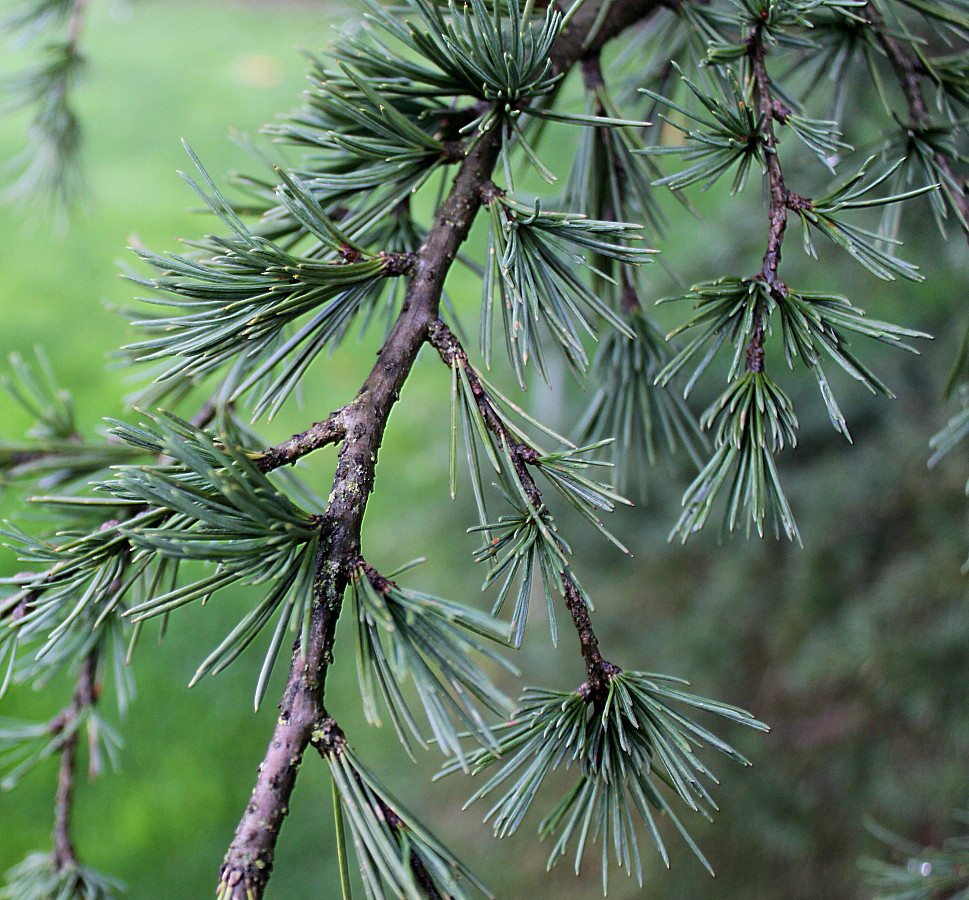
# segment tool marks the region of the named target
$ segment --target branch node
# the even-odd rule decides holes
[[[441,155],[442,161],[448,164],[454,164],[462,162],[466,156],[465,141],[457,140],[442,140],[444,149]]]
[[[384,267],[383,274],[389,277],[409,275],[413,270],[418,256],[413,252],[395,252],[389,253],[382,251],[378,255],[384,262]]]
[[[506,192],[493,183],[491,180],[486,180],[480,187],[480,194],[482,202],[485,206],[489,206],[495,200],[505,196]]]
[[[322,756],[339,753],[347,746],[347,740],[343,731],[332,717],[326,715],[313,730],[310,736],[310,743],[318,752]]]

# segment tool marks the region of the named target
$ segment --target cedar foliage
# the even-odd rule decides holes
[[[6,538],[29,570],[4,580],[0,604],[3,687],[70,674],[77,686],[64,711],[49,722],[3,722],[0,745],[5,787],[50,756],[60,758],[53,850],[11,870],[5,897],[113,897],[116,885],[77,860],[68,823],[78,748],[86,744],[94,768],[121,744],[98,702],[108,681],[124,706],[145,623],[164,623],[186,605],[206,603],[217,616],[220,593],[242,583],[258,588],[254,605],[201,664],[194,680],[221,672],[254,644],[264,652],[254,703],[263,702],[272,672],[292,652],[280,718],[217,883],[222,900],[263,897],[302,755],[313,748],[331,771],[344,897],[353,893],[350,846],[368,898],[464,898],[488,890],[366,767],[366,734],[347,735],[326,708],[326,671],[351,655],[334,643],[340,614],[353,619],[361,705],[374,726],[385,712],[406,753],[428,740],[446,757],[443,772],[483,772],[477,792],[498,837],[514,833],[532,808],[552,843],[549,866],[568,854],[578,867],[597,855],[604,892],[615,866],[643,881],[641,854],[651,847],[668,863],[667,841],[675,834],[709,867],[688,823],[716,809],[710,751],[747,763],[715,730],[726,721],[766,731],[749,712],[693,694],[671,676],[621,668],[608,658],[594,629],[592,598],[575,573],[559,510],[571,506],[604,539],[623,547],[604,521],[659,456],[683,457],[697,467],[671,535],[685,541],[719,515],[724,530],[800,539],[776,460],[796,449],[799,420],[787,386],[802,371],[816,383],[833,428],[849,439],[849,424],[828,380],[832,366],[888,398],[892,391],[854,348],[869,341],[909,351],[927,334],[866,315],[870,301],[786,283],[781,253],[794,224],[809,255],[826,239],[878,279],[920,281],[918,268],[896,255],[902,217],[926,203],[940,231],[969,233],[965,180],[968,12],[964,0],[728,0],[712,3],[629,0],[542,5],[529,0],[407,1],[390,7],[369,3],[360,24],[314,62],[304,106],[268,132],[297,151],[299,162],[220,186],[190,149],[190,183],[217,227],[180,254],[140,251],[144,299],[123,357],[145,380],[129,415],[100,434],[83,434],[46,358],[12,360],[7,390],[36,420],[25,440],[0,445],[3,479],[35,489],[51,528],[37,535],[11,524]],[[450,493],[466,456],[482,545],[475,557],[494,596],[491,614],[406,587],[406,576],[376,570],[359,535],[388,417],[424,344],[450,369]],[[667,299],[653,296],[643,273],[668,238],[659,191],[687,198],[725,178],[736,193],[760,182],[766,206],[761,268],[720,274]],[[15,77],[16,101],[33,109],[34,155],[20,186],[65,199],[73,183],[79,130],[71,105],[86,0],[21,0],[5,24],[18,35],[55,34],[40,65]],[[291,440],[269,447],[254,428],[287,404],[318,357],[361,327],[381,357],[356,397]],[[578,636],[585,678],[576,688],[528,687],[513,704],[488,677],[524,639],[531,602],[543,605],[554,644],[564,608]],[[595,387],[576,434],[561,437],[493,385],[487,368],[507,364],[517,381],[560,378],[558,364]],[[286,467],[328,444],[339,448],[332,489],[324,502]],[[444,291],[455,260],[482,280],[477,345],[463,337],[471,312]],[[567,130],[576,147],[569,173],[554,172],[544,153],[552,129]],[[888,865],[877,876],[899,896],[933,898],[934,881],[910,885]],[[678,304],[681,324],[665,339],[649,316],[654,299]],[[969,404],[934,441],[938,458],[969,432]],[[483,258],[458,252],[479,212],[488,234]],[[880,137],[853,133],[861,102],[877,104]],[[690,403],[699,382],[718,384],[719,395],[699,414]],[[563,85],[572,70],[579,70],[587,104],[578,112]],[[431,221],[416,213],[415,194],[435,198]],[[969,399],[962,358],[951,387]],[[562,794],[557,769],[573,779]],[[804,176],[803,153],[818,171]]]

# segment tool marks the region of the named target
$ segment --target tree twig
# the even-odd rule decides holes
[[[81,666],[70,705],[51,722],[51,730],[57,732],[70,731],[60,747],[60,762],[55,803],[55,814],[52,856],[54,868],[58,871],[69,868],[76,868],[78,863],[71,832],[71,822],[76,774],[76,761],[78,740],[77,721],[80,716],[97,702],[96,675],[98,660],[98,650],[94,649],[84,660]]]
[[[534,449],[514,440],[502,423],[494,408],[494,404],[468,360],[466,352],[458,339],[443,321],[437,320],[429,330],[429,341],[448,366],[461,365],[464,369],[486,426],[507,448],[520,483],[533,508],[538,513],[544,506],[541,494],[527,466],[537,459]],[[619,669],[602,657],[586,600],[574,576],[566,569],[560,572],[566,605],[571,615],[578,636],[586,670],[588,691],[592,697],[599,697],[607,686],[609,677]]]
[[[304,456],[327,445],[337,443],[345,436],[346,430],[342,420],[342,409],[333,413],[323,421],[316,423],[306,430],[298,434],[294,434],[290,439],[282,443],[266,449],[256,461],[261,471],[268,472],[285,465],[292,465]]]
[[[874,31],[876,39],[892,66],[907,104],[911,124],[917,128],[924,128],[930,125],[931,117],[922,90],[922,64],[915,55],[908,51],[896,37],[889,32],[879,11],[870,2],[865,8],[865,14]],[[942,187],[960,214],[962,229],[969,242],[969,197],[966,179],[959,179],[952,170],[949,157],[936,148],[932,155],[937,168],[945,177]]]
[[[88,0],[75,0],[72,9],[67,31],[67,43],[72,49],[78,46],[84,23]]]
[[[765,283],[772,294],[786,295],[788,289],[778,275],[791,195],[786,188],[783,171],[777,152],[777,141],[774,125],[775,119],[783,120],[788,111],[774,98],[765,60],[766,54],[762,26],[758,25],[748,39],[747,44],[755,95],[761,120],[760,126],[764,137],[764,151],[769,183],[770,199],[768,214],[769,222],[767,245],[759,278]],[[764,330],[762,313],[759,309],[755,315],[753,333],[746,350],[746,369],[755,373],[763,370],[764,358]]]

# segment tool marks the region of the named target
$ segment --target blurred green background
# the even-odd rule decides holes
[[[883,851],[863,826],[867,817],[918,841],[938,841],[952,830],[951,813],[966,802],[969,755],[969,612],[960,568],[967,554],[964,451],[927,471],[928,439],[952,414],[940,398],[964,326],[967,268],[965,244],[957,236],[944,245],[925,214],[925,230],[908,235],[907,256],[926,268],[926,285],[880,284],[832,252],[808,267],[792,239],[785,270],[802,272],[799,284],[838,289],[878,316],[937,335],[917,356],[889,351],[866,354],[899,396],[891,403],[834,378],[856,443],[849,445],[833,432],[810,380],[786,376],[802,425],[800,447],[786,455],[784,475],[805,545],[717,538],[715,526],[683,547],[666,541],[688,472],[659,468],[647,503],[617,515],[616,529],[635,555],[627,560],[581,524],[568,521],[579,574],[597,602],[597,627],[608,656],[623,666],[689,677],[697,692],[742,705],[773,726],[770,734],[725,733],[755,763],[749,771],[713,758],[720,812],[714,824],[691,826],[718,874],[712,880],[671,833],[673,869],[666,873],[651,853],[644,889],[617,872],[609,885],[613,898],[867,898],[857,859]],[[106,355],[126,340],[124,322],[112,308],[128,306],[137,288],[118,278],[132,240],[163,250],[210,227],[188,209],[196,200],[174,171],[189,165],[178,139],[185,137],[213,173],[260,168],[226,138],[232,128],[248,134],[298,102],[305,62],[296,50],[324,47],[330,27],[353,14],[325,4],[141,1],[131,4],[95,3],[84,43],[92,65],[77,100],[87,131],[88,210],[56,238],[25,209],[0,207],[0,351],[25,353],[40,343],[75,396],[83,423],[120,413],[127,374],[105,366]],[[259,651],[188,692],[187,680],[247,602],[242,592],[177,615],[163,644],[145,639],[135,662],[139,697],[121,725],[127,742],[120,769],[80,788],[77,817],[80,853],[92,866],[123,879],[133,900],[208,898],[272,726],[274,705],[250,712]],[[383,569],[420,554],[431,557],[413,582],[453,598],[483,604],[473,536],[463,533],[474,520],[467,489],[452,503],[447,496],[448,375],[428,354],[409,383],[384,445],[365,533],[368,558]],[[497,843],[480,820],[487,807],[459,810],[474,785],[457,776],[428,786],[438,761],[432,751],[411,766],[388,730],[367,729],[356,701],[351,632],[344,628],[328,690],[333,711],[367,763],[480,873],[502,899],[598,897],[599,869],[592,856],[577,880],[568,859],[547,875],[533,817],[516,837]],[[764,239],[756,187],[748,200],[705,195],[699,218],[677,213],[663,253],[687,282],[752,268]],[[320,762],[310,758],[302,771],[268,895],[275,900],[337,896],[328,781]],[[265,431],[275,441],[322,417],[355,393],[373,357],[375,335],[348,344],[318,366],[302,400]],[[0,872],[48,843],[55,766],[46,764],[0,800]],[[525,681],[564,690],[583,678],[569,633],[554,650],[537,615],[518,659]],[[573,385],[552,393],[536,385],[528,403],[551,424],[567,428],[583,398]],[[3,701],[2,715],[35,719],[63,706],[67,685],[50,685],[41,697],[23,688]],[[15,116],[0,127],[0,159],[11,159],[24,141]],[[304,465],[304,478],[325,495],[332,453]],[[456,281],[452,294],[472,323],[478,300],[472,280]],[[25,422],[4,397],[0,427],[6,437],[18,436]],[[1,496],[4,518],[23,514],[19,496]],[[656,297],[676,290],[656,266]],[[684,311],[663,307],[658,315],[669,326]],[[12,554],[3,550],[2,572],[17,571]]]

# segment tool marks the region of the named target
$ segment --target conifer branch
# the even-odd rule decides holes
[[[302,757],[314,733],[327,719],[323,704],[326,673],[332,660],[332,644],[352,561],[359,553],[360,528],[374,477],[374,470],[387,419],[421,347],[429,325],[436,317],[445,276],[481,205],[480,185],[487,181],[496,162],[501,140],[494,130],[481,137],[462,165],[452,189],[418,255],[400,316],[380,352],[380,358],[353,402],[342,411],[345,430],[328,508],[322,519],[320,545],[307,645],[297,647],[280,708],[280,715],[252,796],[222,868],[220,882],[232,890],[223,896],[232,900],[260,900],[272,869],[275,846]]]
[[[865,14],[874,32],[876,40],[888,59],[896,76],[908,108],[910,124],[919,130],[931,125],[931,116],[922,91],[922,80],[925,70],[921,61],[910,51],[905,48],[901,40],[888,29],[882,15],[871,2],[865,8]],[[952,169],[950,157],[936,148],[931,155],[936,168],[941,176],[941,186],[958,213],[961,229],[969,242],[969,184],[964,177],[960,179]]]
[[[71,90],[81,75],[84,65],[80,42],[88,7],[88,0],[62,0],[57,4],[40,4],[34,10],[30,7],[14,15],[11,24],[14,30],[21,29],[28,33],[35,27],[34,16],[41,24],[50,19],[61,25],[67,18],[63,40],[49,41],[42,51],[44,61],[9,78],[7,108],[34,107],[28,128],[31,144],[23,154],[23,171],[8,190],[8,196],[17,196],[26,201],[36,194],[47,194],[55,207],[64,212],[77,191],[79,179],[78,169],[81,144],[81,127],[72,105]]]
[[[482,186],[489,182],[501,148],[501,130],[494,127],[478,137],[461,164],[450,191],[414,260],[401,313],[379,353],[379,359],[354,401],[342,410],[343,439],[327,512],[323,513],[314,594],[306,646],[297,646],[280,708],[280,715],[252,795],[219,875],[224,900],[260,900],[271,873],[276,842],[302,758],[315,730],[326,720],[323,692],[343,596],[350,574],[350,562],[358,555],[362,519],[373,483],[375,465],[387,420],[432,325],[438,321],[438,309],[446,276],[482,204]],[[554,45],[551,58],[555,71],[564,73],[579,59],[598,7],[585,5]],[[614,0],[589,50],[599,50],[608,40],[658,8],[654,0]],[[592,688],[603,683],[607,665],[599,653],[584,601],[574,599],[572,605]],[[582,592],[568,575],[575,599]],[[330,430],[324,429],[325,442],[330,442]]]
[[[944,183],[952,198],[932,198],[937,221],[954,209],[969,235],[956,110],[967,101],[965,70],[956,59],[923,57],[903,18],[896,33],[867,0],[750,0],[718,6],[679,0],[576,0],[570,3],[407,0],[404,10],[369,1],[364,29],[337,40],[332,71],[317,61],[306,105],[270,133],[303,149],[301,169],[277,169],[271,180],[240,178],[245,203],[227,200],[190,150],[201,180],[187,179],[228,233],[194,242],[186,255],[138,253],[159,274],[144,283],[163,297],[137,321],[147,338],[127,347],[131,361],[167,360],[139,405],[193,398],[216,369],[224,375],[191,423],[169,412],[137,426],[117,422],[104,447],[78,438],[67,394],[22,368],[11,392],[38,421],[23,444],[0,443],[0,473],[71,488],[38,500],[79,524],[43,541],[10,526],[15,549],[45,570],[0,580],[0,653],[16,676],[79,672],[71,703],[53,720],[5,730],[15,780],[39,760],[60,755],[52,852],[22,864],[1,896],[27,900],[69,895],[67,873],[86,883],[70,836],[80,728],[97,737],[98,654],[115,653],[117,679],[124,681],[122,633],[131,621],[132,649],[143,621],[240,583],[266,587],[192,679],[223,670],[276,620],[256,689],[258,708],[281,650],[298,632],[272,738],[219,875],[220,900],[262,900],[273,869],[276,844],[306,751],[314,748],[331,770],[338,827],[351,830],[369,898],[470,900],[460,878],[481,886],[366,770],[328,710],[325,689],[344,603],[356,629],[361,702],[371,725],[385,705],[401,743],[426,741],[420,711],[450,769],[499,768],[478,797],[510,781],[493,812],[499,835],[516,830],[547,773],[566,765],[580,770],[577,785],[543,820],[542,834],[559,833],[549,864],[575,845],[577,869],[590,841],[602,844],[603,891],[610,857],[642,879],[637,832],[643,824],[668,863],[654,815],[667,813],[703,864],[707,863],[669,805],[667,787],[693,812],[716,808],[700,777],[712,777],[693,750],[708,745],[743,763],[743,757],[676,707],[705,711],[763,730],[748,713],[681,691],[677,679],[620,669],[602,656],[588,597],[569,566],[570,549],[546,504],[548,484],[622,550],[598,516],[627,500],[588,471],[611,463],[584,455],[608,444],[654,462],[654,432],[674,451],[681,441],[697,462],[701,427],[715,432],[714,452],[686,493],[678,530],[684,538],[703,527],[718,496],[727,506],[726,523],[798,535],[774,459],[797,435],[795,407],[764,369],[766,335],[814,372],[834,427],[848,433],[820,363],[828,357],[872,391],[890,392],[849,349],[849,338],[865,336],[896,346],[919,333],[870,318],[843,297],[788,288],[779,273],[790,215],[802,224],[806,253],[820,232],[881,279],[918,278],[917,267],[893,257],[885,238],[836,215],[915,197]],[[425,342],[451,369],[451,493],[456,492],[458,427],[463,427],[484,540],[476,559],[491,563],[484,587],[499,586],[492,614],[402,587],[365,562],[360,535],[389,418]],[[699,283],[684,296],[696,305],[685,346],[669,346],[645,315],[638,272],[649,257],[639,230],[664,228],[653,187],[711,186],[730,170],[737,193],[757,165],[769,193],[766,247],[758,273]],[[898,76],[910,119],[883,148],[915,147],[915,161],[865,179],[873,157],[841,186],[809,200],[788,190],[777,146],[790,130],[832,174],[844,149],[839,123],[800,115],[812,88],[788,92],[779,75],[785,60],[824,69],[828,47],[802,39],[804,29],[845,24],[862,34],[873,80],[886,105],[879,48]],[[528,360],[548,379],[542,347],[555,345],[579,376],[589,368],[588,341],[610,324],[595,360],[599,389],[579,429],[589,446],[576,446],[530,417],[491,385],[441,318],[445,281],[476,218],[486,208],[491,227],[483,283],[481,353],[489,364],[493,319],[501,318],[508,357],[522,386]],[[233,404],[245,396],[255,417],[280,409],[319,354],[383,312],[387,329],[374,367],[350,402],[289,439],[269,447],[235,416]],[[487,642],[519,646],[539,578],[556,642],[555,609],[564,600],[579,641],[586,680],[569,693],[529,689],[508,722],[492,728],[476,704],[502,715],[511,709],[473,657],[503,663]],[[646,68],[644,94],[676,111],[665,122],[686,137],[672,146],[649,146],[641,117],[627,118],[608,91],[599,54],[608,40],[640,22],[656,57]],[[66,38],[24,92],[77,141],[66,89],[81,62],[77,44],[87,0],[24,0],[22,22],[55,23]],[[535,149],[546,121],[584,127],[558,213],[515,195],[515,153],[551,184],[556,176]],[[684,402],[665,390],[691,360],[697,365],[682,398],[723,348],[733,351],[725,388],[697,424]],[[330,445],[338,456],[325,509],[285,468]],[[579,65],[586,93],[585,115],[556,108],[564,77]],[[485,454],[510,511],[489,517],[481,481]],[[413,216],[410,198],[442,177],[432,224]],[[955,12],[922,10],[927,0],[902,1],[965,37],[969,24]],[[936,80],[949,128],[934,125],[923,92]],[[178,565],[189,559],[210,565],[208,574],[177,582]],[[682,155],[686,169],[664,178],[652,159]],[[675,69],[693,97],[664,99]],[[18,645],[40,637],[44,646],[31,661],[18,655]],[[113,467],[113,475],[82,496],[83,479]],[[869,194],[893,176],[904,187],[889,197]],[[704,75],[691,82],[677,62],[702,63]],[[567,449],[542,450],[531,425]],[[511,624],[494,618],[514,595]],[[960,418],[939,450],[967,428]],[[643,22],[665,6],[677,14]],[[926,177],[908,191],[913,167]],[[835,52],[851,57],[845,36]]]

